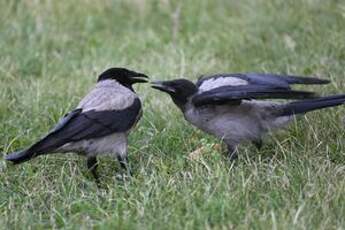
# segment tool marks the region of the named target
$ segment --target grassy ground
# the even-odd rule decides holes
[[[265,147],[259,152],[251,146],[242,146],[240,158],[235,166],[228,166],[217,148],[211,147],[218,141],[187,125],[168,97],[150,89],[147,84],[136,87],[144,103],[144,115],[137,128],[130,136],[130,161],[135,175],[130,181],[122,182],[114,178],[119,168],[116,161],[106,157],[102,158],[100,169],[105,189],[98,189],[85,166],[85,159],[72,154],[44,156],[15,167],[0,160],[0,228],[36,229],[53,228],[73,229],[94,227],[98,229],[115,228],[120,229],[249,229],[345,229],[345,179],[344,107],[315,112],[299,119],[288,129],[274,138],[267,138]],[[182,76],[195,80],[198,75],[206,73],[249,71],[288,73],[319,76],[331,79],[333,83],[324,87],[310,87],[324,94],[345,92],[344,68],[345,62],[345,1],[297,0],[191,1],[145,0],[127,1],[39,1],[0,1],[0,152],[5,154],[28,145],[47,132],[62,115],[74,107],[82,96],[94,85],[98,73],[110,66],[123,66],[147,73],[154,79],[168,79]],[[188,160],[188,154],[203,146],[203,154],[196,160]]]

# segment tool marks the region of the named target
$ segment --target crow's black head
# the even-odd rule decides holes
[[[183,110],[184,106],[187,102],[189,97],[193,95],[197,92],[197,88],[194,83],[188,80],[184,79],[175,79],[177,80],[165,81],[160,81],[152,82],[152,88],[154,88],[167,93],[169,94],[176,105]]]
[[[100,74],[98,78],[98,82],[106,80],[115,80],[126,87],[132,89],[132,84],[139,83],[144,83],[148,81],[144,78],[149,78],[145,74],[139,73],[123,68],[110,68],[105,71],[101,74]]]

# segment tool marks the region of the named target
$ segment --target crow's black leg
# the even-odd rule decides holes
[[[260,139],[253,141],[252,142],[259,151],[261,149],[263,145],[263,141]]]
[[[98,164],[97,159],[96,157],[88,157],[87,160],[87,167],[90,172],[91,170],[91,172],[97,183],[98,185],[100,182],[97,172],[97,168]]]
[[[235,161],[238,157],[237,148],[231,145],[227,145],[228,151],[228,158],[231,162]]]
[[[117,155],[117,158],[120,164],[122,169],[124,169],[127,173],[127,175],[132,176],[132,174],[129,164],[128,158],[127,154],[126,156]]]

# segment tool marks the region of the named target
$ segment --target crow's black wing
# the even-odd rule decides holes
[[[51,151],[67,143],[72,142],[89,139],[98,138],[119,132],[125,132],[131,129],[135,124],[140,115],[141,107],[140,99],[136,98],[132,105],[122,110],[96,111],[92,110],[84,112],[77,110],[77,112],[73,112],[62,119],[56,127],[44,138],[29,148],[30,152],[34,152],[38,154]]]
[[[306,77],[290,75],[284,75],[265,73],[248,73],[242,75],[243,79],[247,80],[256,84],[267,84],[274,85],[278,86],[278,84],[285,84],[282,82],[284,82],[290,85],[291,84],[307,84],[305,85],[314,84],[326,84],[330,83],[330,81],[325,79],[321,79],[312,77]]]
[[[240,104],[243,99],[249,100],[252,99],[300,99],[311,98],[315,97],[315,94],[311,92],[301,91],[297,91],[279,87],[275,87],[263,85],[241,85],[237,86],[224,86],[212,89],[208,91],[198,93],[192,98],[192,102],[195,106],[212,105],[217,105],[229,103],[230,104]]]
[[[329,80],[310,77],[305,77],[289,75],[283,75],[264,73],[225,73],[223,74],[219,74],[208,76],[204,76],[199,79],[196,84],[199,87],[206,88],[210,88],[211,85],[207,84],[213,84],[217,81],[223,81],[225,86],[229,86],[233,85],[232,82],[239,82],[235,80],[242,80],[242,85],[262,85],[279,87],[286,88],[290,88],[290,84],[326,84],[330,82]],[[233,79],[233,81],[230,80]]]

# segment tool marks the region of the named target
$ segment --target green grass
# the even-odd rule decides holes
[[[100,172],[105,189],[98,189],[91,176],[86,170],[84,158],[72,154],[43,156],[16,167],[0,160],[0,225],[2,229],[88,228],[105,229],[334,229],[345,229],[345,178],[344,107],[315,112],[301,118],[274,138],[267,138],[265,147],[260,152],[251,146],[242,145],[240,157],[236,165],[230,166],[211,145],[220,142],[188,125],[168,97],[150,89],[148,85],[141,85],[135,87],[144,102],[144,115],[137,128],[130,136],[129,157],[135,176],[124,183],[115,178],[119,168],[116,161],[107,157],[101,159]],[[28,145],[46,133],[63,114],[73,108],[94,84],[98,74],[107,67],[122,66],[146,73],[153,79],[169,79],[180,77],[195,79],[201,74],[223,72],[270,72],[320,76],[333,80],[331,85],[309,88],[325,94],[345,92],[344,68],[345,64],[345,1],[300,0],[292,1],[279,0],[209,1],[171,1],[166,0],[144,1],[80,1],[51,1],[0,1],[0,152],[5,154]],[[187,154],[203,146],[206,150],[199,160],[189,160]],[[179,7],[180,13],[178,19],[172,17]]]

